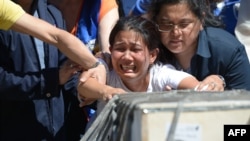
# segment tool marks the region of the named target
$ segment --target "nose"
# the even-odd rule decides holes
[[[123,59],[128,59],[128,60],[132,59],[131,52],[128,50],[124,52]]]
[[[177,36],[181,34],[181,31],[179,27],[177,26],[179,25],[174,25],[172,31],[171,31],[173,35]]]

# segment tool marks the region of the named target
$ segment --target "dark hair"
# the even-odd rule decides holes
[[[187,4],[190,8],[190,9],[198,19],[200,19],[201,22],[202,20],[203,26],[221,27],[224,27],[223,23],[219,19],[219,18],[214,16],[211,12],[209,1],[210,0],[152,0],[151,6],[149,8],[149,12],[152,16],[152,19],[155,21],[159,13],[162,6],[165,5],[169,5],[181,3],[187,3]]]
[[[127,17],[122,17],[118,20],[116,24],[110,33],[109,42],[112,48],[116,36],[120,31],[131,30],[139,34],[138,35],[139,37],[140,35],[147,46],[149,51],[151,51],[157,48],[159,49],[159,53],[155,61],[155,63],[159,62],[159,61],[166,64],[167,60],[164,53],[166,49],[165,48],[162,44],[160,38],[160,34],[157,29],[155,23],[151,22],[151,21],[139,16],[125,16]]]

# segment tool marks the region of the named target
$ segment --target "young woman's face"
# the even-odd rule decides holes
[[[121,78],[124,81],[130,81],[136,79],[140,79],[144,78],[147,74],[150,64],[153,64],[154,60],[156,59],[157,51],[149,52],[149,51],[143,40],[140,35],[132,30],[128,30],[130,31],[122,31],[120,32],[116,35],[114,43],[110,50],[111,52],[111,57],[113,68]]]
[[[161,40],[162,42],[172,53],[177,54],[181,54],[196,49],[197,45],[199,31],[203,28],[201,23],[199,19],[195,16],[189,8],[186,3],[180,3],[182,4],[170,5],[163,5],[158,16],[157,17],[157,22],[159,30],[161,33]]]

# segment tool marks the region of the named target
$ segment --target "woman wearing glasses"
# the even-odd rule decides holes
[[[215,90],[228,89],[243,89],[250,90],[250,67],[247,55],[244,46],[233,36],[229,33],[219,28],[221,25],[210,12],[206,0],[159,0],[152,3],[149,11],[152,15],[152,19],[157,23],[159,31],[161,35],[161,40],[164,45],[169,51],[166,55],[168,56],[174,66],[178,69],[189,73],[195,76],[198,80],[202,81],[198,90],[202,88],[205,85],[211,83],[216,84],[211,89]]]

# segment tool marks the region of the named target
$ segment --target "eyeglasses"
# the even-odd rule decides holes
[[[195,21],[191,21],[193,22],[187,22],[176,24],[171,24],[173,23],[167,24],[157,24],[158,31],[163,32],[171,32],[175,27],[176,25],[177,27],[177,29],[183,30],[187,28],[188,26],[193,24]]]

